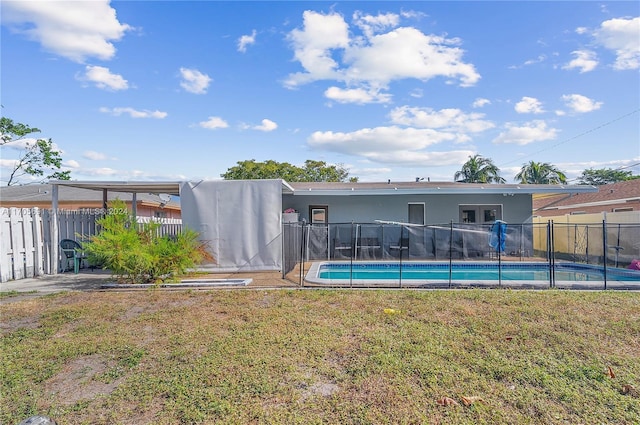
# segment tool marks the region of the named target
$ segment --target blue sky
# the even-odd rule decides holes
[[[640,175],[640,2],[395,2],[147,1],[110,2],[97,0],[64,2],[2,1],[1,65],[2,115],[42,130],[38,137],[54,139],[74,180],[185,180],[216,179],[240,160],[270,160],[302,165],[307,158],[342,165],[362,181],[413,181],[416,177],[449,182],[471,154],[491,158],[509,184],[524,162],[552,162],[573,180],[586,168],[620,168]],[[0,161],[3,182],[21,150],[5,146]]]

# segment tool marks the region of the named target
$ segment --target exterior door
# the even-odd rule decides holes
[[[424,225],[426,221],[425,218],[425,203],[408,203],[408,223],[415,224]]]

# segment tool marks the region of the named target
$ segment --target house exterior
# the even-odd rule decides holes
[[[124,193],[167,193],[180,196],[183,225],[199,232],[216,261],[203,268],[220,271],[283,270],[283,222],[307,223],[314,240],[306,255],[308,259],[335,258],[341,253],[348,253],[340,244],[344,236],[359,245],[358,259],[376,259],[396,256],[405,249],[409,258],[439,258],[450,253],[449,246],[455,245],[461,258],[487,255],[487,230],[497,219],[515,224],[532,223],[533,194],[546,193],[569,195],[596,192],[595,186],[553,185],[479,184],[440,182],[326,183],[290,183],[278,179],[274,180],[216,180],[192,182],[54,182],[59,192],[69,187],[118,192],[121,199]],[[531,228],[510,236],[507,249],[514,252],[526,251],[532,247]],[[354,233],[352,223],[360,223]],[[59,200],[53,200],[52,205],[60,205]],[[405,235],[409,245],[403,247]],[[453,234],[453,223],[458,224]]]
[[[42,210],[52,209],[52,184],[34,184],[30,185],[9,186],[0,188],[0,207],[9,208],[38,208]],[[63,185],[59,185],[58,207],[59,211],[95,211],[104,208],[105,198],[103,191]],[[136,195],[136,216],[141,217],[166,218],[181,219],[181,209],[179,201],[173,199],[167,203],[156,194],[140,193]],[[125,192],[108,192],[106,196],[106,203],[119,199],[126,203],[131,212],[134,194]]]
[[[310,223],[347,223],[351,222],[372,223],[378,220],[419,224],[448,223],[487,224],[499,220],[516,223],[531,223],[534,194],[554,194],[565,197],[596,192],[597,188],[593,186],[506,184],[480,184],[441,182],[422,182],[353,183],[290,183],[291,190],[282,193],[282,202],[285,209],[293,209],[297,211],[300,219]]]

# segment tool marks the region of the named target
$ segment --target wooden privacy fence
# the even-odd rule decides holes
[[[4,282],[8,280],[37,276],[44,274],[44,254],[43,221],[39,209],[0,208],[1,221],[0,226],[0,281]]]
[[[35,208],[0,208],[0,282],[15,280],[49,274],[54,274],[60,269],[60,259],[52,260],[51,221],[52,213],[49,209],[42,210]],[[102,212],[98,210],[60,210],[57,215],[58,219],[58,238],[55,242],[56,246],[63,239],[74,239],[81,243],[86,241],[99,230],[95,221],[102,216]],[[162,224],[158,232],[161,236],[179,234],[182,230],[181,219],[152,219]],[[152,220],[148,217],[137,217],[138,224]]]

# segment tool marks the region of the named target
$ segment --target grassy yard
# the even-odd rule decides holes
[[[0,304],[2,340],[0,360],[0,423],[12,425],[34,414],[44,414],[63,424],[174,424],[178,423],[349,424],[640,424],[640,293],[480,290],[423,291],[273,290],[233,290],[179,292],[154,290],[137,292],[69,293]]]

